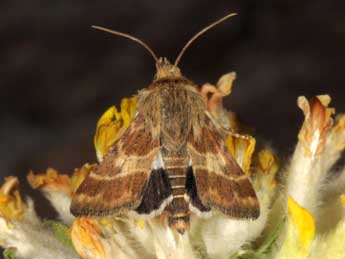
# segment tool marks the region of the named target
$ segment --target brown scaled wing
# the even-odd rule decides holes
[[[219,210],[230,217],[239,218],[257,218],[260,213],[259,203],[254,190],[250,181],[227,149],[223,138],[207,116],[205,125],[202,129],[200,138],[196,138],[191,134],[188,140],[187,148],[192,162],[193,175],[195,179],[197,195],[203,205],[207,208],[214,208]],[[193,198],[191,206],[193,206]],[[197,210],[198,206],[194,206]]]
[[[122,137],[109,151],[102,162],[89,174],[77,190],[72,199],[71,210],[72,214],[77,215],[105,215],[122,213],[128,210],[137,208],[140,204],[142,199],[142,195],[149,179],[151,171],[152,163],[159,151],[159,139],[153,140],[150,129],[145,129],[142,116],[139,113],[134,119]]]

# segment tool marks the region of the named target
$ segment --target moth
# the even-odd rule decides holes
[[[212,210],[217,210],[232,218],[241,218],[256,219],[260,213],[259,203],[255,192],[250,181],[227,149],[224,136],[216,122],[207,111],[206,101],[199,91],[199,86],[183,76],[180,70],[177,66],[184,52],[195,39],[209,29],[232,16],[234,14],[229,14],[200,31],[187,43],[178,56],[173,65],[165,58],[158,58],[152,50],[142,41],[130,35],[100,27],[95,28],[131,39],[139,43],[147,49],[156,61],[156,74],[152,83],[146,88],[139,91],[135,117],[119,141],[110,148],[103,160],[85,179],[72,198],[71,211],[75,216],[87,215],[93,216],[119,215],[128,213],[150,218],[165,214],[168,226],[183,235],[189,227],[191,213],[201,217],[208,214]]]

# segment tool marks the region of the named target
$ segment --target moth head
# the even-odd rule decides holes
[[[160,58],[156,63],[156,69],[157,69],[155,77],[156,80],[168,77],[181,77],[182,75],[180,70],[177,66],[173,65],[169,62],[167,58]]]

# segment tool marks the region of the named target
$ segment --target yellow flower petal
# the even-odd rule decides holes
[[[124,127],[128,127],[131,121],[135,114],[137,101],[137,96],[130,98],[123,98],[121,101],[121,114],[123,122]]]
[[[307,253],[311,242],[314,238],[315,234],[315,224],[313,216],[304,208],[299,205],[290,195],[288,198],[288,207],[289,217],[291,220],[296,229],[297,229],[300,243],[300,247],[303,254]]]
[[[128,127],[131,121],[135,114],[137,99],[137,97],[133,97],[131,98],[126,98],[122,99],[121,104],[121,110],[122,111],[118,112],[115,106],[110,107],[101,117],[97,123],[96,132],[94,139],[94,143],[98,160],[101,161],[108,150],[111,146],[119,140],[125,131]]]
[[[273,191],[275,188],[277,184],[275,176],[279,169],[279,162],[277,157],[271,150],[267,149],[264,149],[255,154],[254,159],[253,172],[255,175],[255,180],[254,182],[258,189],[262,189],[261,190],[269,188],[268,190]]]
[[[279,167],[278,159],[277,158],[271,151],[267,149],[262,149],[257,155],[257,161],[258,161],[257,165],[261,172],[265,174],[274,174],[278,171]]]
[[[106,258],[105,254],[105,250],[102,244],[101,239],[101,232],[99,227],[95,219],[87,217],[81,217],[75,219],[70,229],[70,233],[73,244],[75,248],[79,255],[86,259],[101,259]]]
[[[96,133],[94,139],[94,143],[96,150],[97,156],[100,161],[102,160],[109,147],[119,138],[118,133],[122,126],[121,122],[119,119],[120,116],[115,106],[112,106],[102,115],[97,124]]]
[[[236,137],[229,135],[226,139],[226,144],[228,149],[246,174],[249,174],[249,172],[252,156],[255,149],[256,139],[248,135],[248,138],[242,138]]]
[[[22,201],[19,191],[19,182],[17,177],[10,176],[5,178],[5,183],[1,186],[0,191],[0,216],[5,218],[8,220],[12,219],[16,220],[20,220],[22,217],[24,213],[25,207]]]
[[[33,189],[40,189],[58,191],[62,191],[69,195],[71,194],[70,180],[68,175],[64,174],[59,174],[58,171],[52,168],[48,168],[45,174],[35,174],[31,171],[27,176],[27,178],[28,182]]]

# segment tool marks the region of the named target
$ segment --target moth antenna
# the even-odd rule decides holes
[[[151,48],[146,43],[139,39],[133,36],[122,32],[116,31],[106,28],[99,26],[94,26],[93,24],[92,28],[103,31],[122,37],[126,38],[138,43],[146,49],[151,55],[157,64],[158,60],[158,58],[157,56]]]
[[[237,15],[237,13],[231,13],[221,18],[204,28],[193,36],[185,45],[181,51],[180,52],[175,61],[174,66],[175,67],[177,66],[183,55],[190,45],[199,37],[203,34],[217,25],[223,22],[233,16]]]

